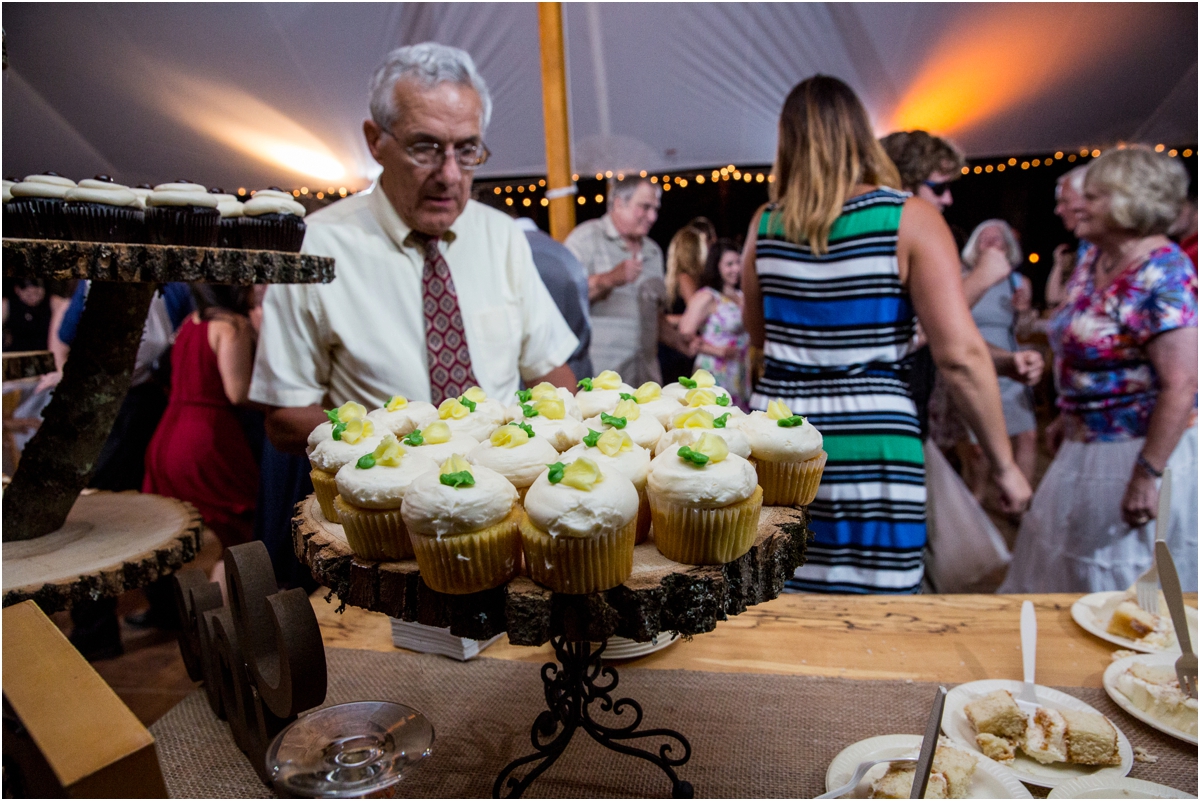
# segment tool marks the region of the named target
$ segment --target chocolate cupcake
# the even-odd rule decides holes
[[[220,217],[217,199],[202,185],[184,181],[156,185],[147,202],[145,217],[147,238],[151,244],[202,247],[217,247]]]
[[[5,178],[2,183],[3,185],[3,202],[8,203],[12,198],[11,189],[18,181],[14,179]]]
[[[143,220],[137,197],[129,188],[114,182],[110,177],[101,175],[93,179],[85,179],[77,186],[68,190],[64,198],[64,209],[71,238],[78,241],[127,243],[141,241]]]
[[[272,188],[255,192],[253,197],[243,205],[243,216],[241,222],[242,247],[249,249],[300,252],[306,226],[302,219],[306,209],[293,199],[290,194],[272,186]]]
[[[30,176],[11,187],[12,199],[6,206],[5,220],[5,235],[19,238],[40,239],[65,239],[69,237],[64,207],[64,196],[68,190],[75,187],[75,182],[51,172]]]
[[[4,178],[3,181],[3,208],[4,212],[3,221],[3,231],[6,236],[15,237],[18,225],[15,220],[15,214],[11,212],[9,204],[12,199],[11,188],[19,182],[15,179]]]
[[[218,211],[220,215],[218,241],[218,246],[224,248],[241,248],[241,219],[243,215],[243,205],[234,195],[225,193],[219,188],[211,188],[208,192],[218,199]]]

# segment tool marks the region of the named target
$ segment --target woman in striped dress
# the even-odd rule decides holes
[[[812,534],[806,563],[787,584],[796,591],[913,593],[921,588],[925,540],[925,477],[919,428],[902,361],[912,348],[918,320],[964,417],[977,434],[1006,510],[1023,510],[1032,491],[1014,462],[1003,419],[995,370],[963,295],[957,251],[948,227],[934,206],[888,187],[899,183],[898,173],[874,137],[865,109],[849,87],[836,78],[816,75],[793,88],[782,109],[772,202],[752,220],[744,260],[745,323],[753,348],[762,348],[763,371],[750,404],[764,409],[769,399],[780,398],[822,432],[828,460],[818,495],[810,507]]]

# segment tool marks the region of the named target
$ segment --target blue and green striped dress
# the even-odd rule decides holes
[[[786,584],[789,590],[855,593],[910,593],[919,591],[922,582],[926,492],[922,446],[915,406],[910,396],[904,359],[910,352],[916,321],[910,298],[898,275],[897,234],[907,193],[883,188],[847,200],[831,230],[827,254],[817,256],[807,245],[786,241],[779,214],[770,206],[760,219],[755,265],[764,302],[766,371],[752,398],[751,406],[764,410],[769,399],[783,399],[795,413],[803,415],[823,434],[828,460],[818,494],[809,509],[814,540],[809,543],[807,561]]]

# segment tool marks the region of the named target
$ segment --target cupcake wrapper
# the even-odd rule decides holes
[[[234,217],[228,218],[221,218],[218,227],[218,246],[224,248],[241,248],[241,229],[240,218]]]
[[[318,469],[314,469],[309,473],[319,505],[324,516],[330,523],[339,523],[340,519],[334,501],[338,494],[335,475]]]
[[[242,216],[240,225],[241,247],[246,249],[271,250],[290,252],[299,252],[303,241],[306,225],[301,217],[289,214],[264,214],[256,217]]]
[[[402,520],[399,508],[382,510],[366,509],[349,504],[339,494],[333,502],[351,548],[359,558],[377,561],[396,561],[413,559],[414,552],[406,527]]]
[[[763,490],[764,495],[763,504],[770,506],[806,506],[812,502],[817,492],[827,458],[826,452],[822,451],[817,456],[801,462],[771,462],[754,459],[749,460],[756,468],[759,484]]]
[[[69,235],[63,200],[59,198],[42,198],[26,197],[12,200],[5,204],[6,213],[4,220],[6,228],[3,234],[7,237],[35,239],[68,239]],[[15,224],[15,231],[8,231],[10,221]]]
[[[575,595],[589,594],[613,588],[623,583],[631,575],[633,563],[633,549],[637,524],[635,519],[618,531],[597,537],[555,537],[537,527],[523,512],[520,527],[527,568],[531,578],[556,592]]]
[[[202,247],[217,247],[220,215],[215,208],[192,206],[158,206],[145,209],[145,218],[147,238],[151,244]]]
[[[636,519],[636,529],[635,544],[641,544],[648,539],[652,521],[649,502],[646,490],[644,486],[638,493],[639,501],[638,513]]]
[[[656,548],[667,558],[680,563],[697,565],[729,563],[749,551],[756,535],[763,498],[763,489],[757,486],[750,498],[724,507],[706,509],[660,501],[650,494]]]
[[[500,522],[480,530],[441,538],[410,532],[410,537],[423,580],[432,589],[438,592],[457,595],[478,592],[502,585],[518,574],[521,566],[521,538],[519,532],[520,507],[515,505],[512,512]]]
[[[66,202],[64,209],[70,235],[73,240],[92,242],[123,243],[136,243],[142,239],[143,217],[141,210],[136,208],[84,202]]]

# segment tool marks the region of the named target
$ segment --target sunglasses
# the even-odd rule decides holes
[[[934,182],[926,180],[922,183],[930,189],[935,196],[939,196],[946,192],[950,187],[950,181]]]

